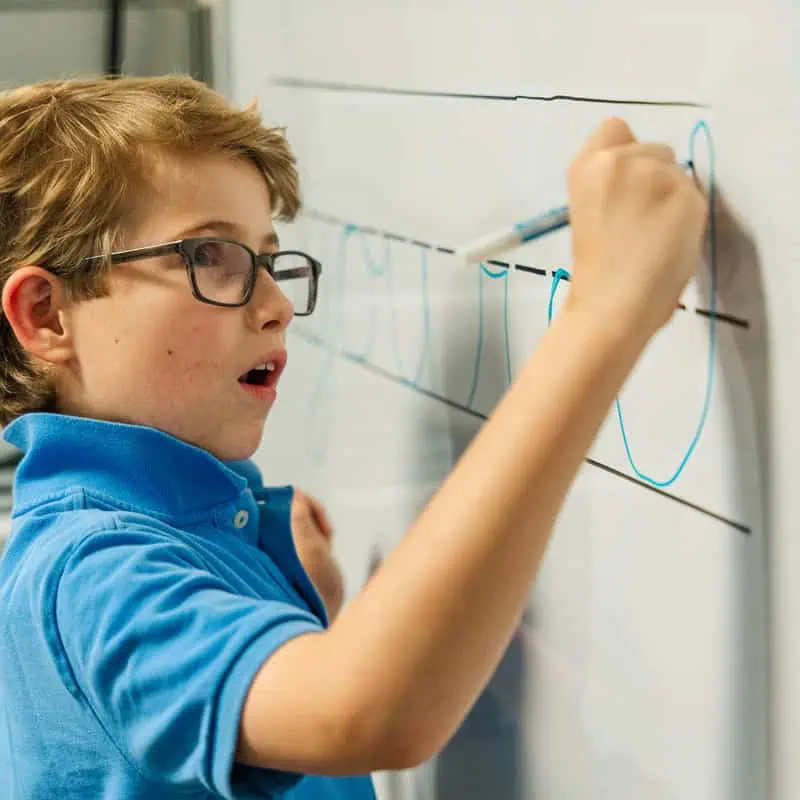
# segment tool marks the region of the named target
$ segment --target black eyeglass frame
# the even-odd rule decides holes
[[[272,279],[277,283],[281,281],[305,276],[303,269],[274,270],[274,261],[278,256],[291,255],[301,256],[307,259],[312,268],[311,283],[308,310],[302,312],[295,309],[295,316],[309,316],[316,307],[319,280],[322,270],[321,262],[304,252],[293,250],[282,250],[275,253],[258,254],[242,242],[218,237],[193,237],[151,246],[120,251],[114,251],[107,256],[101,255],[88,257],[83,260],[82,265],[91,266],[99,265],[108,259],[112,263],[121,263],[178,252],[183,257],[193,296],[200,302],[223,307],[238,307],[245,306],[251,298],[255,287],[258,267],[264,267]],[[242,248],[251,256],[251,268],[244,297],[240,302],[231,303],[218,301],[207,298],[200,291],[196,280],[194,255],[198,247],[210,243],[223,243],[236,245]]]

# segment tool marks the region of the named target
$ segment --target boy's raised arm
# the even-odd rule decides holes
[[[570,169],[570,206],[575,274],[563,309],[516,380],[435,496],[381,569],[325,633],[300,636],[285,645],[263,665],[251,687],[242,716],[237,760],[256,765],[312,773],[345,774],[416,765],[436,753],[454,732],[493,673],[515,629],[565,495],[617,393],[651,336],[669,319],[696,265],[706,216],[706,199],[677,165],[669,147],[637,143],[625,123],[609,119],[587,142]]]

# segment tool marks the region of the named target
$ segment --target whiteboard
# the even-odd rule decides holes
[[[666,141],[720,191],[702,262],[671,323],[656,337],[620,395],[570,493],[521,625],[498,671],[457,735],[436,759],[409,774],[379,776],[381,796],[397,800],[481,797],[547,800],[753,800],[797,797],[798,690],[789,614],[800,563],[789,524],[797,504],[788,476],[800,466],[791,427],[793,383],[777,366],[795,356],[791,294],[796,285],[797,228],[790,214],[795,166],[792,43],[794,11],[775,0],[766,9],[751,0],[564,2],[547,6],[500,0],[322,3],[236,0],[230,4],[230,94],[241,104],[258,97],[266,122],[286,125],[300,164],[306,212],[279,233],[284,244],[312,252],[324,265],[316,314],[291,326],[289,367],[257,457],[268,481],[299,484],[324,499],[338,531],[336,545],[352,597],[406,531],[493,408],[547,326],[549,302],[556,314],[565,290],[552,291],[554,271],[571,266],[569,231],[558,232],[484,266],[465,268],[451,250],[482,234],[566,202],[566,166],[587,135],[609,114],[625,117],[640,139]]]

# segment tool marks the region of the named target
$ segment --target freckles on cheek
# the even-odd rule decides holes
[[[193,372],[192,355],[176,345],[162,345],[159,349],[159,357],[153,360],[154,377],[159,385],[173,388],[186,387],[191,380],[191,373]]]
[[[159,365],[162,383],[181,390],[208,389],[215,377],[221,374],[221,366],[214,359],[203,352],[203,347],[195,344],[188,346],[173,345],[162,346],[162,355]]]
[[[217,320],[208,320],[204,315],[200,318],[182,309],[180,314],[173,314],[169,324],[151,338],[152,351],[159,353],[152,366],[158,370],[162,384],[170,386],[173,390],[194,392],[198,390],[208,391],[219,377],[226,374],[225,356],[224,333],[218,324],[209,324]],[[230,372],[230,362],[226,369]]]

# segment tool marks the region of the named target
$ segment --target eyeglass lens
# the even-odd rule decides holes
[[[230,304],[241,303],[246,296],[252,268],[251,255],[246,249],[236,243],[221,241],[206,241],[194,247],[192,257],[196,286],[202,297],[215,302]],[[277,255],[273,261],[273,275],[281,290],[292,304],[296,313],[301,314],[310,312],[313,298],[313,267],[309,258],[303,254],[286,253]]]

